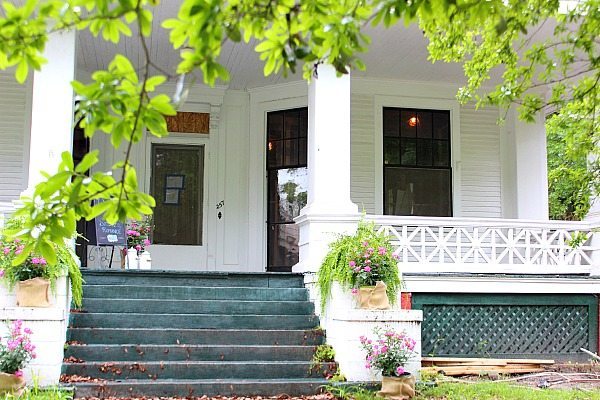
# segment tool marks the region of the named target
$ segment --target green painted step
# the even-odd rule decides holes
[[[311,329],[295,330],[277,329],[271,330],[249,329],[194,329],[168,328],[107,328],[98,326],[93,328],[69,328],[68,337],[70,341],[74,340],[84,344],[154,344],[158,345],[165,344],[186,344],[193,345],[197,344],[210,345],[318,345],[324,343],[323,331]]]
[[[150,309],[153,313],[168,314],[225,314],[238,315],[242,314],[261,315],[305,315],[314,313],[314,307],[312,302],[304,301],[264,301],[230,300],[179,300],[137,299],[91,299],[85,298],[83,302],[83,310],[92,313],[147,313]]]
[[[313,315],[252,315],[186,314],[159,314],[137,313],[122,314],[106,313],[73,313],[71,317],[71,327],[140,328],[167,328],[176,327],[180,328],[251,329],[310,329],[318,326],[319,322],[317,317]]]
[[[274,380],[258,379],[254,380],[232,379],[220,379],[218,380],[159,380],[155,381],[143,380],[131,380],[106,383],[80,383],[74,384],[76,397],[95,397],[99,398],[116,397],[184,397],[215,396],[219,395],[224,396],[275,396],[285,394],[289,396],[313,395],[321,391],[322,387],[329,383],[323,379],[278,379]]]
[[[306,289],[302,288],[265,288],[243,287],[204,287],[182,286],[145,286],[141,288],[137,286],[127,285],[97,285],[85,284],[84,289],[86,299],[99,298],[148,299],[198,300],[239,300],[272,301],[304,301],[308,300],[308,293]]]
[[[276,346],[266,345],[145,345],[115,345],[98,344],[94,345],[70,345],[65,352],[65,357],[71,357],[88,362],[95,361],[135,361],[139,362],[158,361],[257,361],[306,361],[312,358],[316,347],[311,345],[280,345]]]
[[[83,278],[87,284],[118,285],[125,285],[138,286],[142,291],[145,286],[192,286],[199,287],[203,286],[220,287],[242,287],[303,288],[304,277],[300,274],[282,273],[234,273],[200,272],[158,271],[122,270],[108,271],[89,270],[83,272]]]
[[[335,372],[335,363],[330,364],[318,364],[314,365],[310,362],[301,361],[179,361],[159,362],[155,361],[138,363],[134,362],[92,362],[63,364],[63,373],[67,375],[74,375],[105,379],[234,379],[273,379],[296,378],[316,378]]]

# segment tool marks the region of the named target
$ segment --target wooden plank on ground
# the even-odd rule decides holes
[[[511,364],[537,364],[546,365],[555,364],[554,360],[542,359],[505,359],[483,358],[470,358],[448,357],[422,357],[422,362],[432,362],[438,365],[438,363],[449,363],[466,362],[477,363],[475,362],[488,363],[501,362]]]

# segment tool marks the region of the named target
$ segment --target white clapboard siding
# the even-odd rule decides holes
[[[375,141],[374,132],[375,127],[374,114],[374,101],[372,95],[353,94],[351,100],[351,195],[352,201],[358,205],[360,211],[364,210],[368,213],[375,213],[375,182],[374,139]]]
[[[500,128],[497,124],[498,114],[498,108],[490,108],[475,110],[473,105],[466,105],[461,108],[461,155],[462,161],[461,188],[462,205],[461,216],[466,217],[502,217],[502,209],[501,190],[502,184],[500,146]]]
[[[26,188],[27,180],[27,170],[26,161],[28,157],[28,124],[30,112],[29,93],[31,86],[27,84],[21,85],[16,82],[12,73],[0,71],[0,202],[8,203],[19,198],[21,192]]]

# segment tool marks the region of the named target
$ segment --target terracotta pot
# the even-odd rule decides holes
[[[359,308],[368,309],[375,309],[379,310],[390,309],[389,300],[386,291],[387,287],[383,281],[378,281],[375,286],[367,286],[359,288],[358,297],[358,304]]]
[[[381,391],[377,392],[378,396],[394,400],[405,400],[413,398],[415,395],[415,385],[416,379],[412,374],[408,373],[398,377],[383,376],[382,381],[382,386]]]
[[[48,307],[51,305],[49,297],[49,293],[50,281],[39,277],[23,281],[18,282],[16,286],[16,292],[17,306],[26,307]]]
[[[25,379],[22,377],[18,377],[13,374],[3,373],[5,372],[0,372],[0,395],[8,394],[12,394],[16,396],[20,396],[24,390],[25,384]]]

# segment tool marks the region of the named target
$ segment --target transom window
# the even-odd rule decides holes
[[[452,216],[452,185],[450,129],[450,112],[445,110],[433,110],[383,107],[383,139],[384,213],[388,215],[445,216]]]

